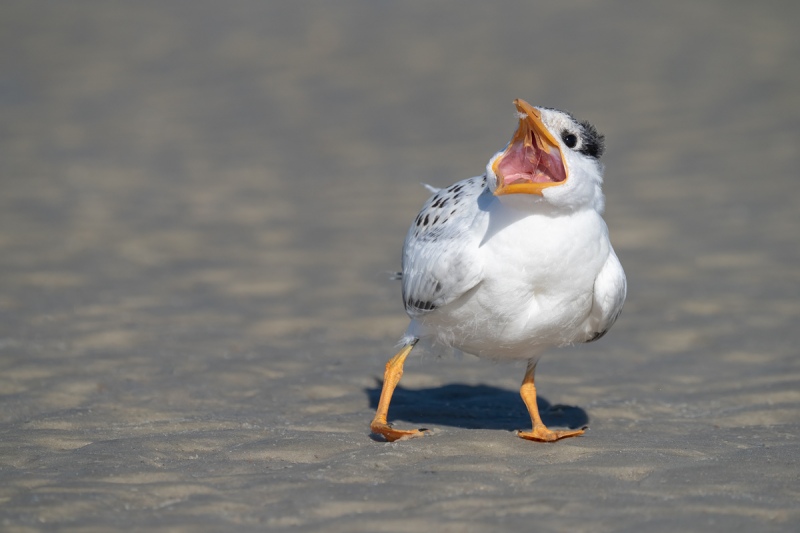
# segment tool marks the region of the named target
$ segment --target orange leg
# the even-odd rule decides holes
[[[371,430],[374,434],[382,435],[389,442],[424,436],[427,429],[409,430],[397,430],[387,423],[388,408],[394,391],[403,373],[403,367],[405,360],[418,341],[416,339],[406,345],[393,357],[386,363],[382,390],[377,410],[370,426]]]
[[[536,391],[534,383],[534,379],[536,360],[531,360],[528,365],[523,382],[520,389],[520,394],[530,414],[532,422],[532,431],[519,431],[517,435],[524,439],[542,442],[553,442],[565,438],[578,436],[584,434],[585,428],[577,430],[553,431],[547,428],[542,421],[540,417],[536,400]]]

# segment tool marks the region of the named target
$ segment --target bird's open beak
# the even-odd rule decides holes
[[[497,178],[497,186],[493,194],[497,195],[524,193],[542,195],[542,189],[561,184],[567,180],[568,170],[557,141],[542,123],[541,112],[520,98],[514,101],[520,116],[518,128],[508,148],[493,164],[492,168]]]

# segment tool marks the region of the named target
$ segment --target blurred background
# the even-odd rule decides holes
[[[246,3],[221,8],[212,3],[19,3],[6,5],[2,33],[2,254],[5,325],[17,334],[55,330],[84,305],[186,305],[200,313],[205,296],[226,307],[224,325],[269,339],[289,333],[344,334],[362,320],[358,335],[395,335],[405,326],[395,284],[386,283],[383,273],[397,268],[406,227],[427,196],[420,182],[441,186],[482,172],[488,158],[505,145],[514,127],[512,99],[569,110],[607,135],[608,221],[631,278],[630,311],[653,296],[654,282],[709,306],[711,293],[728,313],[724,298],[739,298],[758,308],[764,290],[791,303],[796,295],[797,149],[800,102],[793,3],[674,3],[668,6],[567,2],[556,7],[525,2],[438,4],[372,2]],[[174,313],[166,311],[152,327],[169,327],[173,334],[190,334],[192,323],[166,324]],[[52,323],[37,329],[29,319],[50,313]],[[138,334],[123,323],[113,323],[121,338]],[[98,327],[94,332],[110,341],[109,323]]]
[[[594,3],[575,0],[555,4],[524,1],[474,2],[6,2],[0,18],[0,425],[5,446],[7,521],[36,520],[43,508],[24,499],[32,471],[56,487],[71,486],[57,470],[80,477],[112,468],[137,469],[113,453],[101,460],[90,453],[93,442],[153,436],[130,447],[131,458],[171,449],[156,433],[209,432],[208,420],[239,432],[246,425],[325,432],[332,417],[358,439],[364,438],[372,410],[365,396],[406,325],[398,287],[387,274],[398,269],[405,230],[428,195],[421,183],[442,186],[482,172],[488,159],[508,141],[515,128],[513,99],[568,110],[606,134],[607,223],[629,280],[629,297],[622,318],[602,343],[545,358],[544,394],[603,417],[603,393],[641,400],[637,417],[652,420],[655,405],[684,406],[670,411],[732,427],[756,423],[798,426],[800,278],[798,155],[800,131],[800,5],[795,2]],[[409,365],[408,387],[492,383],[513,392],[523,374],[519,368],[444,361]],[[54,503],[53,520],[79,519]]]

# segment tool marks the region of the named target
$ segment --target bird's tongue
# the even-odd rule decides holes
[[[559,154],[556,149],[548,153],[526,143],[516,142],[507,152],[499,163],[498,170],[504,184],[560,182],[566,180],[566,173]]]

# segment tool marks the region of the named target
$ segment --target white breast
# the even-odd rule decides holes
[[[453,346],[465,352],[492,359],[530,359],[547,348],[585,341],[585,324],[592,308],[594,282],[607,259],[611,249],[606,225],[598,213],[590,209],[558,216],[548,216],[510,209],[497,203],[502,209],[488,210],[474,229],[483,232],[483,238],[478,244],[477,255],[484,261],[483,276],[480,283],[457,300],[420,319],[412,328],[425,336],[432,336],[435,342]]]

